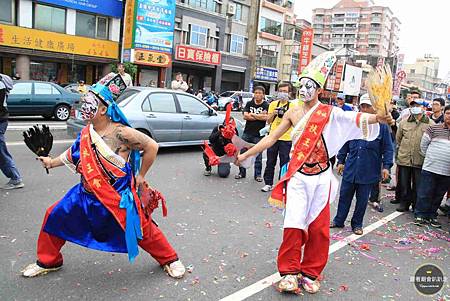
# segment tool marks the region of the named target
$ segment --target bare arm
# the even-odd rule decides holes
[[[249,121],[255,121],[256,119],[253,114],[248,112],[244,112],[244,120]]]
[[[146,135],[130,127],[120,126],[116,133],[116,137],[125,145],[132,150],[136,150],[143,151],[141,168],[140,169],[139,176],[144,177],[153,163],[155,161],[158,149],[158,144],[152,139]]]
[[[268,116],[267,112],[264,112],[260,114],[255,114],[253,115],[256,120],[263,121],[267,121]]]
[[[272,124],[277,114],[275,111],[273,112],[268,114],[267,118],[267,122],[268,124]]]
[[[265,137],[258,143],[246,152],[242,154],[238,157],[239,161],[245,160],[247,158],[255,155],[261,152],[275,144],[278,140],[292,125],[290,118],[290,114],[287,113],[287,116],[285,115],[280,124],[274,131],[271,131],[269,135]]]
[[[62,166],[64,165],[63,161],[61,160],[61,156],[65,154],[63,152],[63,154],[55,158],[47,157],[38,157],[37,160],[41,161],[43,165],[44,168],[50,169]]]

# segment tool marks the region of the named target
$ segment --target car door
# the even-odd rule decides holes
[[[181,141],[192,141],[207,140],[213,129],[216,126],[220,123],[220,117],[214,112],[212,116],[209,114],[210,110],[205,104],[194,97],[189,95],[176,93],[176,95],[180,108],[180,114],[183,118],[181,137]]]
[[[30,110],[32,95],[32,82],[16,82],[13,87],[9,95],[7,100],[7,104],[8,110],[11,114],[20,115],[31,114]]]
[[[39,114],[53,114],[53,111],[56,104],[61,101],[61,93],[54,87],[50,83],[46,83],[34,82],[34,90],[33,97],[32,101],[33,111]]]
[[[154,139],[159,143],[166,142],[176,142],[180,140],[181,134],[183,116],[177,113],[177,108],[173,93],[167,92],[153,92],[146,97],[142,105],[142,110]]]

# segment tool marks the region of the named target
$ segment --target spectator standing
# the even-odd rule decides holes
[[[441,98],[436,98],[433,100],[432,107],[432,114],[430,115],[430,119],[434,121],[435,125],[436,124],[444,123],[444,115],[442,111],[442,110],[445,106],[445,100]]]
[[[347,104],[345,102],[345,95],[342,93],[338,93],[336,99],[336,105],[342,109],[342,110],[347,111],[353,111],[353,108]]]
[[[414,99],[410,102],[410,116],[400,122],[396,135],[397,149],[396,161],[398,166],[398,180],[397,184],[399,191],[399,206],[396,210],[400,212],[408,211],[410,206],[415,207],[417,195],[417,188],[420,184],[421,174],[421,169],[423,164],[424,158],[420,148],[421,141],[423,134],[430,124],[434,124],[424,113],[422,105]]]
[[[267,149],[267,158],[266,167],[264,173],[264,178],[265,186],[260,189],[264,192],[272,191],[275,167],[279,156],[280,162],[280,173],[283,166],[289,162],[289,155],[292,145],[292,140],[291,135],[292,127],[282,135],[274,145]],[[269,104],[267,123],[270,125],[270,131],[274,131],[278,127],[281,122],[285,112],[289,111],[289,108],[294,106],[294,104],[290,102],[291,85],[288,83],[280,83],[278,87],[278,93],[274,101]]]
[[[12,79],[8,76],[0,73],[0,168],[3,173],[10,180],[6,184],[1,187],[0,188],[6,190],[16,189],[24,187],[21,176],[10,153],[8,151],[5,140],[5,135],[8,125],[8,120],[9,114],[7,108],[7,100],[9,92],[13,89],[13,84]]]
[[[203,94],[201,89],[199,89],[196,95],[196,97],[200,99],[201,101],[203,98]]]
[[[118,63],[117,66],[118,73],[120,74],[125,83],[127,87],[131,87],[133,84],[132,78],[131,78],[130,74],[129,74],[125,72],[125,68],[123,63]]]
[[[352,231],[358,235],[363,235],[363,219],[371,190],[374,185],[379,183],[380,178],[388,179],[393,162],[393,145],[388,125],[380,124],[380,131],[378,137],[372,141],[367,141],[363,139],[352,140],[347,142],[342,148],[337,155],[338,163],[338,172],[343,175],[341,186],[337,213],[333,221],[330,225],[331,228],[342,228],[348,215],[353,197],[356,192],[356,201],[355,210],[351,222]],[[375,113],[368,94],[361,95],[360,106],[360,111],[364,113]],[[380,167],[383,166],[382,173]]]
[[[244,118],[246,121],[246,123],[242,139],[250,143],[258,143],[262,138],[259,132],[261,129],[265,127],[268,115],[267,114],[269,105],[265,99],[265,88],[261,86],[254,87],[254,98],[245,105],[244,112]],[[254,179],[258,182],[262,182],[263,180],[261,176],[262,170],[262,153],[257,155],[254,166]],[[239,167],[239,174],[235,175],[235,179],[240,179],[246,177],[246,169],[242,167]]]
[[[77,90],[80,94],[85,95],[86,95],[87,92],[87,88],[83,80],[79,80]]]
[[[189,87],[186,81],[183,80],[183,76],[182,73],[177,73],[176,75],[176,79],[172,81],[171,86],[172,89],[175,90],[186,92],[187,91]]]
[[[422,169],[420,185],[418,187],[417,202],[415,209],[415,224],[420,226],[428,223],[433,227],[440,228],[441,226],[437,219],[437,211],[445,194],[450,186],[450,104],[444,108],[444,122],[439,124],[431,125],[425,132],[421,140],[421,151],[426,155]]]
[[[411,107],[411,103],[412,101],[416,101],[421,98],[421,93],[418,91],[413,91],[409,93],[408,93],[406,97],[406,102],[407,108],[401,111],[400,117],[402,121],[403,120],[408,119],[410,115],[410,111],[409,108]]]

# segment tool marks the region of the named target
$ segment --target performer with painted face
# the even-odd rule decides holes
[[[81,175],[81,182],[75,186],[59,201],[47,209],[37,244],[37,262],[27,266],[22,272],[24,277],[32,277],[58,270],[63,266],[63,257],[60,251],[67,240],[91,249],[112,252],[127,253],[131,263],[138,254],[138,246],[153,256],[171,277],[180,278],[184,275],[185,270],[176,253],[163,234],[151,218],[151,212],[162,200],[164,213],[165,205],[164,200],[160,193],[150,188],[145,180],[145,175],[155,160],[158,148],[157,143],[147,136],[131,128],[126,118],[114,101],[114,96],[118,96],[126,87],[121,76],[108,76],[92,87],[82,101],[81,117],[89,122],[83,129],[71,147],[57,158],[39,157],[44,167],[49,169],[65,165]]]
[[[338,186],[338,180],[333,176],[329,161],[347,141],[354,139],[374,140],[378,135],[380,122],[391,122],[392,118],[384,113],[373,114],[345,112],[339,108],[319,103],[318,96],[322,91],[328,75],[336,61],[335,52],[326,52],[315,58],[302,72],[299,84],[299,94],[304,103],[288,110],[279,126],[248,151],[238,156],[237,165],[248,157],[259,153],[273,145],[292,126],[292,140],[291,159],[286,173],[273,189],[269,203],[285,209],[283,238],[278,255],[278,269],[282,278],[278,285],[280,291],[289,292],[298,292],[299,282],[308,293],[315,293],[320,289],[319,277],[327,263],[329,247],[329,223],[330,219],[329,202],[334,199]]]

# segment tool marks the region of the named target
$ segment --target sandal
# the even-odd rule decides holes
[[[262,182],[263,180],[263,178],[259,176],[255,177],[255,180],[258,182]]]
[[[340,226],[336,224],[333,222],[330,223],[330,228],[344,228],[344,226]]]
[[[237,174],[237,176],[236,174],[234,178],[237,179],[241,179],[246,177],[240,174]]]
[[[353,228],[352,230],[354,234],[358,235],[362,235],[363,233],[363,229],[359,227],[355,227],[357,228]]]

